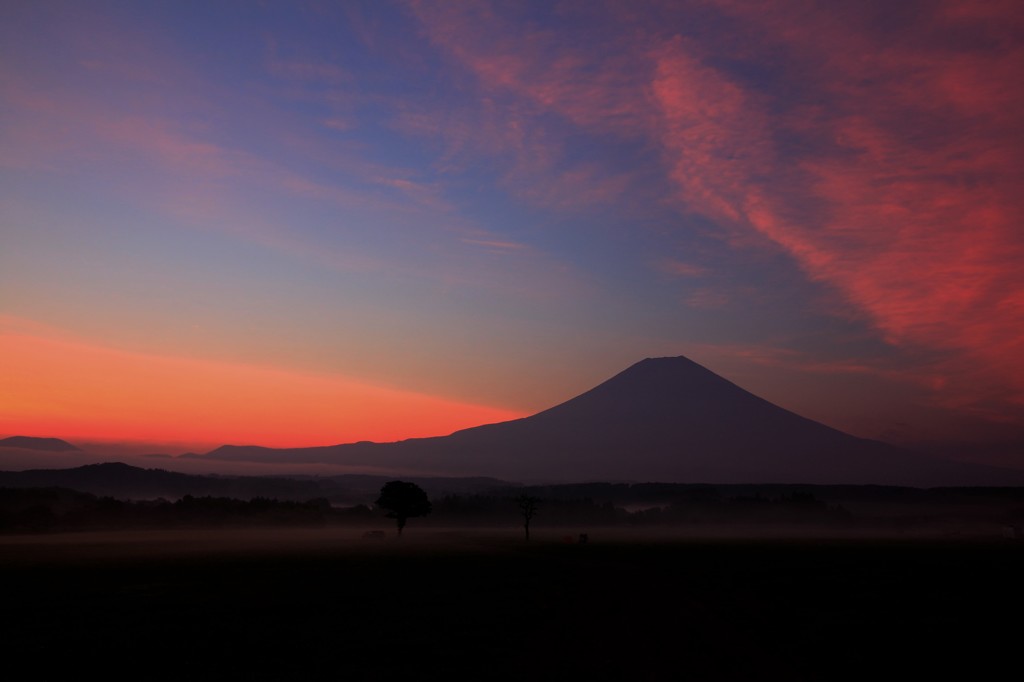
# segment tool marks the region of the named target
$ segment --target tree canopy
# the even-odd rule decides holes
[[[395,480],[387,483],[381,488],[380,495],[375,504],[388,511],[387,517],[396,519],[399,536],[401,535],[408,518],[418,517],[428,515],[432,510],[432,505],[424,490],[414,483]]]

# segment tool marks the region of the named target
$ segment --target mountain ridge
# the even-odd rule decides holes
[[[0,471],[0,488],[60,488],[98,495],[128,499],[179,498],[185,495],[229,497],[247,499],[258,497],[298,501],[321,497],[329,497],[336,501],[372,502],[382,485],[393,477],[384,475],[346,474],[323,476],[272,476],[191,474],[156,468],[144,468],[120,462],[102,462],[69,468],[53,469],[31,469],[16,471]],[[471,494],[512,485],[504,481],[482,477],[451,478],[439,477],[412,477],[407,479],[416,482],[434,494]]]
[[[324,463],[402,468],[448,475],[487,475],[510,480],[558,482],[591,480],[727,483],[777,483],[923,485],[1024,485],[1024,472],[937,459],[874,440],[859,438],[784,409],[751,393],[683,356],[644,359],[578,396],[528,417],[460,430],[446,436],[410,439],[391,443],[355,443],[309,448],[279,449],[250,446],[224,446],[204,455],[212,460]]]
[[[0,447],[18,448],[28,450],[36,450],[52,452],[81,452],[81,449],[61,439],[27,436],[22,436],[18,435],[0,439]]]

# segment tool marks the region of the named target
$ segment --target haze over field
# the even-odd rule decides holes
[[[535,414],[583,393],[642,358],[683,355],[771,403],[854,436],[925,447],[956,459],[1024,468],[1024,117],[1024,13],[1018,3],[973,1],[743,4],[721,0],[609,3],[535,2],[205,3],[13,2],[0,9],[0,436],[54,437],[138,454],[204,452],[226,443],[289,448],[430,437]],[[78,453],[35,454],[66,466]]]

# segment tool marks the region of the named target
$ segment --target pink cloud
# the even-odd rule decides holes
[[[850,357],[826,357],[781,345],[763,344],[717,343],[713,344],[690,344],[687,350],[696,356],[715,363],[739,361],[738,367],[761,367],[814,375],[864,375],[921,389],[936,390],[945,380],[922,366],[908,367],[884,358]]]
[[[731,223],[741,220],[744,201],[753,173],[771,160],[766,149],[764,122],[750,105],[748,96],[737,86],[713,69],[704,66],[687,52],[682,41],[676,40],[665,45],[655,57],[656,65],[651,84],[652,96],[662,115],[661,136],[669,160],[671,177],[681,190],[680,198],[688,209]]]
[[[700,309],[712,309],[725,307],[730,301],[729,295],[724,292],[715,289],[703,288],[692,292],[683,298],[684,305],[688,307]]]
[[[1019,88],[1008,87],[1024,51],[961,55],[935,44],[925,48],[911,37],[903,48],[873,42],[871,31],[858,32],[826,18],[807,27],[794,16],[744,8],[739,13],[775,29],[768,32],[805,62],[805,74],[825,91],[829,109],[809,118],[798,107],[778,109],[689,52],[687,44],[675,40],[660,57],[651,88],[664,116],[663,142],[672,162],[672,178],[686,207],[713,218],[729,232],[749,227],[789,252],[812,278],[835,287],[891,344],[945,351],[940,376],[929,381],[941,403],[965,409],[971,404],[995,417],[1001,412],[995,405],[1020,405],[1024,396],[1024,311],[1021,307],[1024,249],[1018,228],[1024,217],[1018,191],[1024,128],[1012,115],[1024,102]],[[784,129],[807,140],[832,139],[832,147],[818,145],[794,158],[774,141],[772,129]]]
[[[411,3],[431,40],[475,75],[484,93],[475,112],[404,112],[395,123],[405,131],[425,135],[441,135],[446,141],[445,157],[451,162],[469,153],[513,156],[513,165],[505,174],[505,186],[521,198],[538,205],[570,210],[608,204],[634,192],[639,181],[632,172],[587,162],[567,163],[562,150],[561,136],[536,122],[539,113],[551,110],[573,125],[628,137],[639,137],[652,116],[644,101],[644,85],[631,76],[634,65],[647,61],[647,56],[628,51],[609,50],[599,64],[565,46],[558,35],[544,29],[512,24],[513,18],[500,15],[484,3],[465,4]],[[509,95],[521,99],[510,104]]]
[[[552,113],[589,133],[641,140],[661,148],[674,199],[683,210],[711,218],[731,243],[746,247],[770,244],[790,254],[809,277],[832,288],[891,345],[940,352],[939,375],[926,371],[940,401],[951,396],[993,414],[1024,404],[1024,253],[1024,202],[1019,189],[1024,178],[1024,89],[1017,84],[1024,67],[1021,14],[1014,4],[947,2],[920,11],[893,42],[872,13],[854,5],[814,9],[796,1],[762,5],[721,1],[700,6],[706,16],[729,22],[676,38],[640,13],[615,15],[630,29],[596,51],[592,42],[568,40],[483,3],[463,6],[416,3],[414,9],[433,41],[478,77],[483,91],[513,97],[534,132],[516,134],[544,135],[539,112]],[[724,69],[720,58],[773,66],[773,60],[785,65],[779,77],[792,79],[788,100]],[[653,7],[650,16],[684,14],[694,9],[669,4]],[[552,178],[550,161],[523,165]]]
[[[485,98],[470,106],[453,109],[420,105],[415,108],[400,105],[391,125],[403,134],[416,136],[440,145],[438,157],[433,166],[442,173],[460,173],[482,166],[494,168],[506,188],[528,200],[542,204],[554,199],[550,184],[559,173],[567,174],[562,185],[570,185],[568,175],[574,170],[560,171],[559,167],[563,154],[561,141],[544,129],[533,125],[530,114],[503,107],[491,99]],[[561,202],[571,202],[573,195],[563,193],[574,188],[566,186],[557,198]]]
[[[658,263],[656,267],[661,271],[672,276],[692,278],[700,277],[708,273],[708,269],[702,266],[687,262],[680,261],[675,259],[664,259]]]
[[[525,250],[529,248],[524,244],[514,242],[493,240],[462,238],[462,242],[470,245],[482,247],[492,253],[511,253]]]
[[[567,210],[583,208],[591,209],[597,206],[607,206],[619,202],[629,190],[633,180],[628,173],[620,172],[616,173],[596,164],[580,164],[563,171],[550,171],[543,182],[537,182],[537,178],[532,176],[533,170],[528,167],[518,169],[518,173],[508,179],[517,195],[535,204]],[[523,177],[529,173],[531,177]]]

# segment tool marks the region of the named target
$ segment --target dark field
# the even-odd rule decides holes
[[[929,675],[992,679],[1002,663],[1017,677],[1024,612],[1024,543],[993,539],[794,539],[628,537],[592,531],[587,545],[548,529],[528,545],[511,531],[438,531],[410,527],[403,539],[365,540],[354,530],[186,531],[0,536],[0,573],[4,592],[3,657],[8,671],[26,665],[29,672],[6,679],[63,679],[90,673],[109,679],[454,679],[791,680],[925,678]]]

